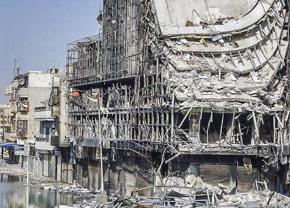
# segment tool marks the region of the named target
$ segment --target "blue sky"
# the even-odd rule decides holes
[[[100,0],[0,0],[0,90],[0,103],[6,103],[8,98],[3,95],[5,86],[9,84],[13,77],[13,67],[14,59],[18,60],[18,67],[20,67],[22,72],[29,70],[46,70],[52,67],[59,67],[64,68],[66,61],[66,44],[82,37],[94,35],[98,33],[98,27],[96,17],[99,11],[101,5]]]

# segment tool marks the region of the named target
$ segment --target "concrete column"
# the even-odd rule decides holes
[[[76,180],[77,184],[81,185],[82,187],[83,185],[82,170],[82,166],[78,163],[76,166]]]
[[[56,160],[56,156],[52,155],[51,156],[50,163],[49,170],[50,168],[49,175],[50,177],[54,179],[56,179],[56,167],[57,163]]]
[[[37,175],[39,176],[43,176],[43,170],[42,172],[43,168],[42,167],[42,163],[39,152],[37,150],[37,171],[38,171]]]
[[[19,158],[19,163],[20,167],[23,167],[23,155],[20,155]]]
[[[125,173],[125,196],[131,196],[132,190],[133,192],[136,188],[137,182],[137,178],[135,173],[132,173],[125,170],[124,175]],[[136,162],[135,157],[130,154],[127,153],[127,159],[125,161],[126,165],[132,169],[133,171],[136,167]]]
[[[33,157],[33,172],[36,176],[38,174],[37,163],[37,157],[35,157],[37,156]]]
[[[94,177],[94,170],[92,165],[90,163],[88,166],[88,186],[90,190],[94,190],[94,184],[93,186],[95,178]]]
[[[48,156],[49,155],[45,154],[43,156],[43,168],[44,172],[43,170],[43,174],[45,177],[49,177],[48,170]]]
[[[88,177],[89,172],[86,176],[85,178],[83,173],[83,179],[82,177],[83,183],[83,187],[88,188],[89,188],[89,175]],[[88,169],[88,171],[89,171],[89,170]]]
[[[66,183],[67,181],[68,183],[68,178],[67,180],[68,176],[67,178],[68,172],[68,165],[69,164],[65,163],[60,164],[62,165],[61,172],[62,177],[61,175],[61,181]]]
[[[92,190],[98,190],[100,189],[99,184],[100,177],[99,173],[99,169],[97,165],[95,164],[89,164],[89,169],[88,167],[89,175],[89,188]]]
[[[68,178],[67,182],[71,184],[73,184],[73,165],[72,164],[68,164]]]
[[[136,188],[136,185],[137,179],[135,174],[133,173],[134,174],[127,172],[125,172],[125,180],[126,186],[125,184],[126,188],[126,192],[125,195],[129,197],[131,196],[132,190],[133,192]]]
[[[190,135],[194,137],[198,137],[199,135],[198,136],[199,130],[199,123],[200,113],[194,112],[196,113],[192,113],[189,117],[189,121],[190,127],[189,125],[190,130],[189,128],[190,132]]]
[[[232,125],[233,123],[233,117],[229,118],[227,120],[226,130],[227,128],[226,136],[227,140],[232,143],[234,143],[234,137],[233,139],[234,129],[234,125]]]
[[[237,165],[229,165],[230,175],[230,184],[231,188],[237,188]]]
[[[112,167],[110,170],[110,188],[114,191],[115,191],[119,192],[121,189],[121,184],[120,186],[121,181],[119,180],[119,176],[122,168],[121,167],[116,165],[116,168],[113,169]]]
[[[27,156],[24,156],[23,158],[24,164],[23,162],[24,166],[24,167],[22,168],[27,169],[27,164],[28,166],[27,161]]]
[[[62,176],[61,178],[62,174],[62,159],[60,154],[57,158],[57,181],[61,181],[62,180]]]
[[[197,177],[200,176],[200,164],[192,163],[190,163],[188,169],[188,171],[187,169],[189,175],[193,175]]]
[[[99,164],[98,162],[95,166],[95,176],[94,174],[95,180],[95,186],[96,190],[100,190],[101,186],[100,181],[101,181],[100,172]]]

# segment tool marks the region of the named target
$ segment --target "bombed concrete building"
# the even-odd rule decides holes
[[[140,195],[150,195],[156,192],[159,187],[185,187],[193,183],[193,178],[198,177],[211,184],[221,184],[241,192],[253,189],[262,181],[266,181],[270,189],[282,192],[286,192],[289,178],[289,127],[287,50],[288,46],[287,21],[287,7],[283,0],[238,0],[234,1],[198,0],[103,0],[103,12],[98,18],[102,28],[100,35],[82,39],[69,44],[67,60],[67,76],[69,84],[69,109],[68,127],[71,157],[76,173],[74,177],[79,184],[94,189],[104,188],[111,192],[128,195],[137,188]]]

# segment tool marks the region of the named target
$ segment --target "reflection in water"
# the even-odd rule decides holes
[[[0,208],[26,208],[26,190],[27,190],[25,185],[26,179],[21,177],[16,176],[12,176],[0,174]],[[73,196],[69,194],[62,194],[55,191],[50,191],[42,189],[35,187],[30,187],[29,192],[29,207],[34,208],[51,208],[55,207],[59,205],[71,205],[72,203],[76,203]]]

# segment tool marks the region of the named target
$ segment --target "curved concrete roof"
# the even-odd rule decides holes
[[[183,35],[192,34],[201,36],[205,36],[215,34],[222,34],[242,31],[256,23],[263,18],[272,7],[276,7],[283,4],[279,1],[272,0],[262,1],[253,0],[249,1],[245,0],[237,0],[233,1],[229,0],[218,1],[214,0],[183,0],[179,1],[173,0],[154,0],[154,3],[156,11],[157,20],[158,20],[162,35],[167,36]],[[192,25],[186,25],[188,21],[192,23]],[[216,22],[220,21],[224,22],[221,24]]]

